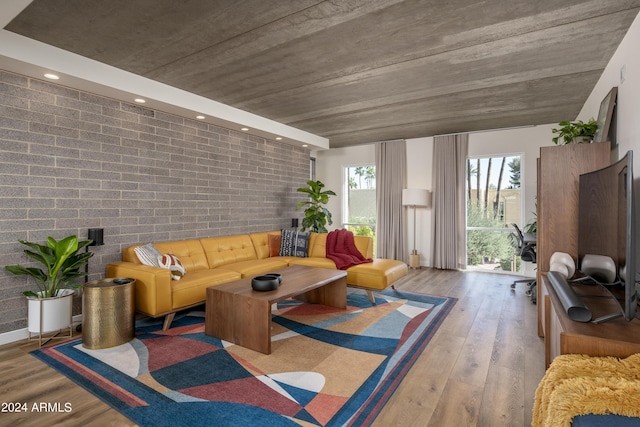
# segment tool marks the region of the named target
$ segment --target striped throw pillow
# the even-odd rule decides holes
[[[159,258],[162,254],[152,243],[148,243],[148,244],[134,248],[134,250],[138,258],[142,264],[150,266],[160,267]]]

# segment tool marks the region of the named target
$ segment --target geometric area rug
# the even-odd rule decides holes
[[[147,319],[136,323],[136,334],[133,340],[117,347],[95,350],[84,349],[81,339],[33,351],[33,355],[86,389],[140,426],[315,426],[370,425],[429,342],[457,299],[391,290],[375,293],[376,304],[372,305],[365,293],[348,289],[347,310],[292,300],[279,301],[272,318],[272,355],[265,355],[204,334],[204,311],[193,311],[177,316],[169,330],[162,331],[162,320]]]

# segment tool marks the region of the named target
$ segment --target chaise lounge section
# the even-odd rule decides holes
[[[122,261],[108,264],[106,270],[106,277],[127,277],[136,279],[135,290],[136,311],[152,317],[164,317],[163,329],[168,330],[176,312],[202,304],[206,297],[206,288],[248,277],[259,275],[296,265],[336,269],[336,264],[326,256],[327,234],[309,233],[307,256],[279,256],[281,231],[268,232],[157,243],[152,244],[163,254],[173,254],[180,262],[187,273],[179,280],[173,280],[171,271],[166,268],[144,265],[139,259],[135,250],[139,245],[127,247],[122,252]],[[348,286],[364,289],[373,303],[372,291],[385,289],[408,274],[408,266],[402,261],[376,258],[371,262],[354,265],[346,269]],[[356,248],[364,258],[373,258],[373,239],[365,236],[353,236]]]

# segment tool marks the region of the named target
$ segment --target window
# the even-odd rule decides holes
[[[512,234],[514,230],[510,224],[515,223],[522,229],[521,165],[521,157],[517,155],[505,155],[505,156],[469,158],[467,164],[467,264],[469,269],[480,269],[496,271],[520,271],[520,261],[516,255],[515,244]]]
[[[344,185],[343,218],[343,227],[350,230],[356,235],[363,235],[372,237],[375,242],[376,224],[376,173],[375,166],[371,165],[363,165],[344,168],[345,181]]]

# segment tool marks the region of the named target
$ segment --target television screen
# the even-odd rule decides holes
[[[607,167],[588,173],[580,175],[579,186],[578,256],[579,269],[582,269],[585,255],[596,255],[612,258],[614,271],[607,275],[597,271],[583,271],[587,274],[591,274],[596,281],[602,284],[624,288],[624,301],[620,301],[625,319],[630,320],[635,316],[637,308],[637,294],[635,280],[635,252],[636,248],[635,233],[636,222],[633,195],[633,153],[629,150],[623,158]]]

